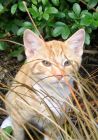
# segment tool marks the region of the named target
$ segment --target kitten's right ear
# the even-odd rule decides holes
[[[27,29],[24,31],[24,33],[23,38],[25,50],[25,53],[27,58],[31,58],[38,49],[42,46],[43,46],[44,41],[33,32],[31,30]]]
[[[68,48],[70,51],[74,52],[74,54],[80,57],[82,56],[83,52],[83,47],[85,39],[85,30],[83,29],[79,29],[78,31],[73,34],[70,38],[65,41],[65,44],[68,44],[65,46],[68,46]]]

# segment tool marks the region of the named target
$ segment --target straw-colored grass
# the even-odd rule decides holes
[[[20,102],[23,102],[24,104],[29,110],[37,112],[42,118],[43,115],[43,126],[46,120],[47,121],[51,122],[52,126],[50,127],[54,127],[54,131],[52,135],[55,135],[56,138],[55,130],[57,130],[58,133],[62,139],[63,140],[97,140],[98,138],[98,94],[98,86],[90,76],[90,74],[88,77],[84,78],[79,75],[80,74],[75,73],[73,78],[75,82],[75,87],[72,87],[66,80],[65,82],[69,88],[71,95],[68,100],[65,101],[66,103],[66,111],[64,112],[63,108],[62,111],[65,116],[65,121],[62,127],[59,125],[57,120],[56,117],[48,106],[49,105],[45,104],[44,100],[42,100],[42,103],[44,103],[51,117],[48,117],[43,113],[36,109],[36,107],[32,106],[31,106],[25,101],[21,100]],[[25,126],[21,124],[24,128],[25,131],[31,140],[33,140],[33,136],[30,134],[27,126],[33,130],[33,135],[37,136],[36,140],[42,139],[42,136],[40,135],[45,135],[44,132],[43,132],[30,123],[29,123]],[[3,96],[0,93],[0,98],[5,104],[10,106],[13,110],[15,114],[15,118],[17,121],[18,124],[19,122],[19,115],[17,111],[10,105],[12,104],[7,103]],[[4,140],[8,139],[10,138],[6,135],[5,134],[3,130],[0,130],[1,131],[0,135],[2,135],[3,139]],[[34,90],[37,94],[36,90],[30,88],[29,85],[22,85],[22,83],[18,83],[20,84],[23,86],[24,86],[30,90],[33,90],[34,93]],[[9,87],[1,83],[0,86],[1,84],[2,89],[4,88],[9,89]],[[5,109],[0,108],[1,111],[2,109],[2,112],[6,112],[8,114]],[[48,96],[48,91],[43,93],[45,94],[46,92],[46,96]],[[64,98],[63,99],[61,95],[60,100],[64,101]],[[20,93],[15,93],[17,94],[21,97]],[[55,92],[54,88],[52,87],[54,91]],[[91,75],[92,77],[94,76],[92,75]]]

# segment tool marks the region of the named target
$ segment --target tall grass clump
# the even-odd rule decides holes
[[[72,87],[65,79],[65,82],[67,85],[69,89],[71,94],[67,100],[60,96],[59,90],[58,93],[52,85],[51,88],[59,98],[58,98],[60,102],[65,102],[65,111],[62,107],[62,114],[64,114],[65,120],[65,121],[62,127],[61,126],[58,120],[49,107],[42,98],[41,104],[44,104],[49,113],[49,116],[48,116],[36,109],[36,107],[32,106],[32,107],[27,103],[29,102],[24,101],[24,105],[30,110],[34,112],[34,110],[38,116],[39,114],[39,118],[38,122],[40,122],[40,117],[43,118],[43,125],[45,125],[45,122],[49,121],[49,124],[51,121],[51,127],[55,128],[54,129],[54,131],[52,135],[56,138],[55,130],[57,130],[58,134],[61,136],[62,140],[97,140],[98,138],[98,91],[98,85],[94,82],[93,77],[93,75],[88,75],[87,77],[83,78],[79,73],[75,73],[73,77],[71,78],[73,78],[75,82],[74,87]],[[36,137],[37,140],[42,139],[42,136],[47,134],[44,134],[44,131],[41,130],[34,125],[30,123],[29,123],[25,125],[21,124],[24,128],[25,131],[31,140],[34,138],[32,137]],[[14,119],[19,123],[19,115],[17,111],[18,110],[15,110],[11,104],[12,103],[7,103],[4,97],[1,93],[0,95],[0,99],[7,105],[5,106],[10,106],[10,107],[15,113]],[[11,129],[10,127],[7,131],[5,130],[0,130],[1,131],[0,136],[1,137],[0,140],[4,140],[9,139],[9,135],[11,134]],[[38,91],[35,91],[37,90],[28,86],[30,85],[27,85],[20,83],[17,81],[16,81],[18,86],[22,86],[27,88],[27,89],[32,91],[39,96]],[[48,91],[44,90],[44,88],[43,86],[41,95],[42,94],[46,95],[45,99],[46,97],[51,98],[51,100],[56,100],[55,96],[51,97],[49,96]],[[9,90],[9,87],[1,83],[0,82],[1,87],[0,88]],[[8,115],[8,112],[2,108],[0,108],[0,110]],[[23,93],[14,93],[17,94],[19,96],[23,95],[21,94]],[[29,130],[32,130],[33,132],[33,136],[32,133],[31,134]],[[60,116],[61,122],[62,120],[62,116]],[[19,101],[22,102],[23,102],[23,100]],[[44,83],[44,79],[42,79],[43,81]],[[35,117],[36,119],[36,114]],[[14,88],[13,91],[14,92]]]

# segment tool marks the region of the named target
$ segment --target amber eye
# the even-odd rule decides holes
[[[70,61],[66,60],[64,63],[64,66],[69,66],[70,65]]]
[[[51,66],[51,63],[49,61],[45,60],[44,61],[43,59],[42,64],[47,67]]]

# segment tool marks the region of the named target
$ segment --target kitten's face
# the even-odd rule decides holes
[[[69,80],[72,75],[73,71],[77,71],[81,63],[82,56],[83,52],[83,47],[85,35],[84,35],[85,33],[83,29],[81,29],[78,31],[72,36],[69,39],[64,42],[55,40],[46,42],[42,39],[41,39],[31,31],[30,30],[26,30],[24,34],[24,41],[25,51],[27,59],[27,62],[31,61],[32,62],[28,63],[33,75],[37,75],[35,76],[41,78],[49,77],[46,79],[52,79],[53,82],[57,81],[61,81],[65,79]]]

